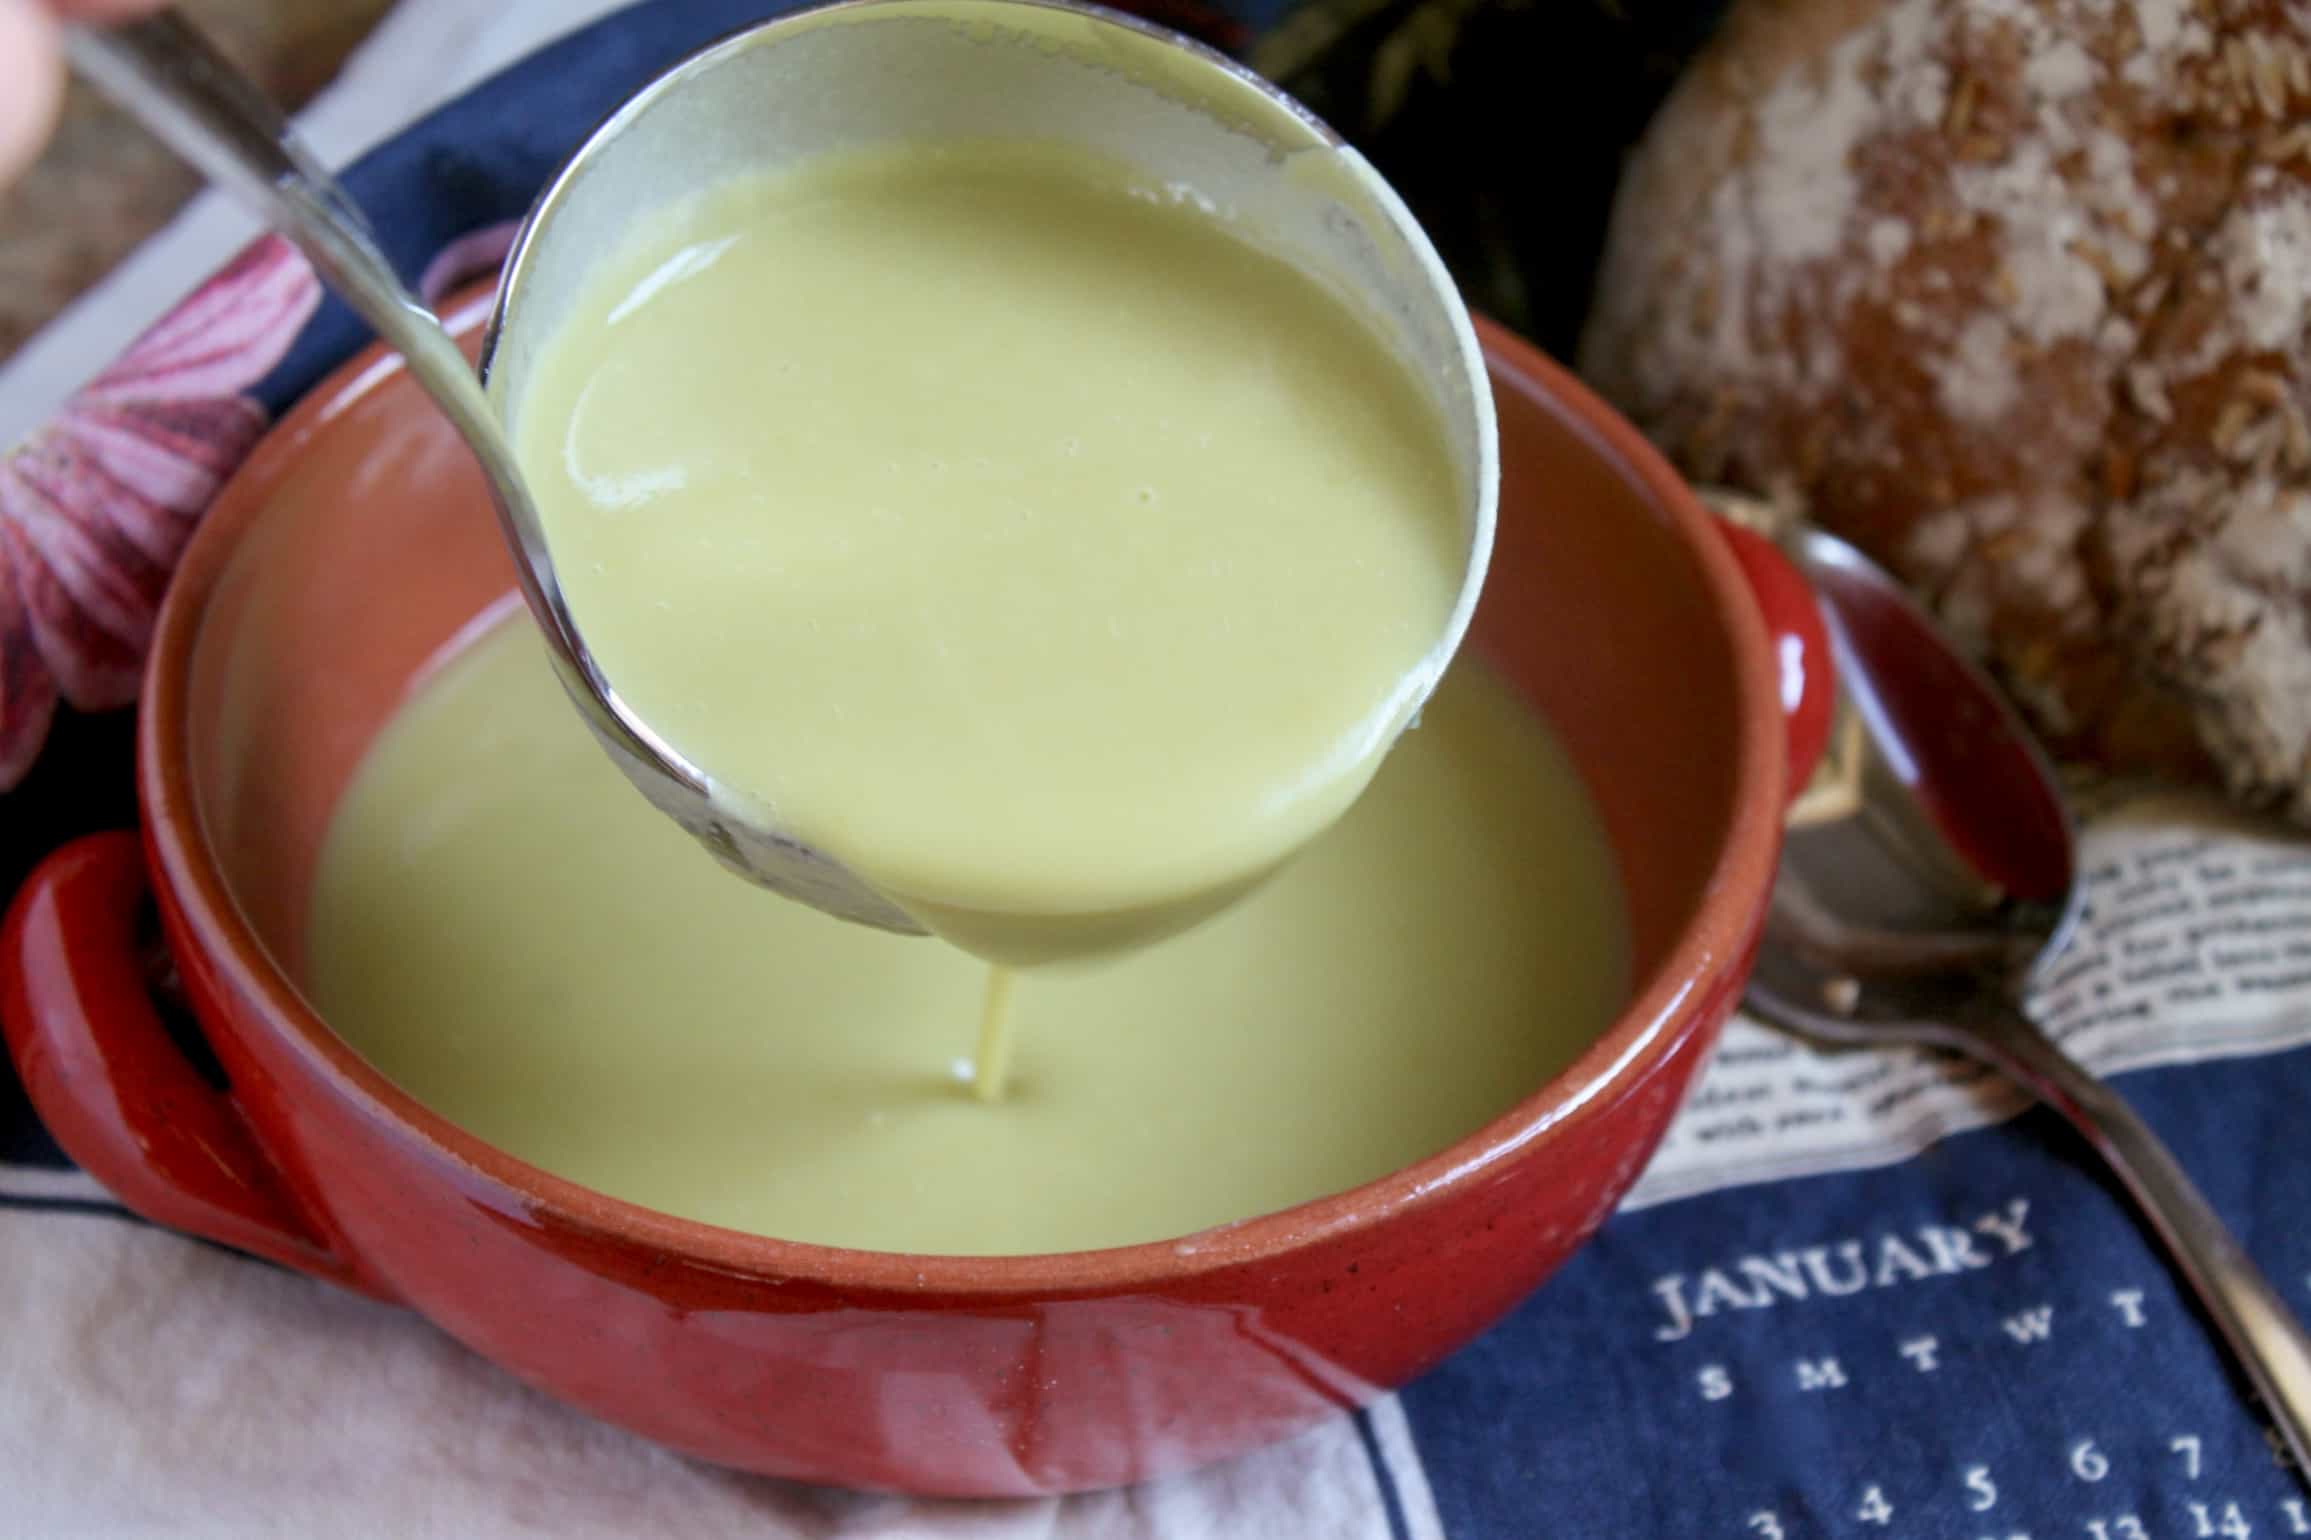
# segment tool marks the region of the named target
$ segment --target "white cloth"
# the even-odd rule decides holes
[[[155,1535],[242,1540],[278,1535],[339,1540],[653,1535],[765,1540],[873,1540],[915,1534],[943,1540],[1177,1540],[1262,1535],[1388,1540],[1371,1460],[1346,1416],[1247,1460],[1126,1491],[1020,1503],[925,1503],[749,1478],[668,1453],[529,1390],[410,1314],[108,1213],[0,1209],[0,1533],[0,1540],[57,1540]],[[1394,1400],[1372,1422],[1422,1536],[1440,1534]],[[0,1167],[0,1193],[105,1200],[88,1176]]]
[[[413,1315],[108,1213],[0,1209],[0,1540],[141,1536],[382,1540],[516,1536],[883,1540],[898,1536],[961,1540],[1165,1540],[1291,1535],[1338,1540],[1387,1540],[1388,1526],[1370,1457],[1345,1417],[1282,1446],[1189,1476],[1067,1500],[932,1503],[845,1493],[735,1474],[677,1456],[558,1404],[513,1380]],[[1418,1538],[1440,1533],[1393,1399],[1372,1420]],[[0,1166],[0,1196],[106,1197],[87,1177]]]

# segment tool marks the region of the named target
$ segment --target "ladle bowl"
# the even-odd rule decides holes
[[[1223,209],[1255,240],[1332,288],[1372,322],[1429,395],[1459,478],[1466,557],[1456,604],[1414,678],[1424,700],[1465,636],[1490,558],[1498,488],[1496,429],[1478,340],[1449,275],[1411,214],[1364,158],[1279,89],[1192,40],[1121,13],[1059,0],[843,0],[749,26],[666,70],[599,125],[548,183],[516,239],[483,344],[484,396],[469,365],[367,237],[358,209],[296,142],[280,112],[173,11],[111,30],[76,30],[69,45],[77,68],[154,132],[289,238],[407,364],[480,461],[529,604],[564,687],[607,752],[642,794],[744,878],[844,918],[917,935],[926,927],[859,874],[780,827],[773,810],[712,778],[630,707],[596,661],[564,598],[550,545],[504,426],[519,411],[538,348],[564,318],[594,264],[627,234],[693,193],[835,150],[883,144],[987,140],[1067,143]]]

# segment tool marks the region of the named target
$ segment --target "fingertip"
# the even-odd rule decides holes
[[[168,0],[45,0],[47,8],[57,15],[68,19],[110,24],[133,19],[159,10]]]
[[[52,128],[62,102],[63,72],[59,35],[53,18],[34,0],[0,0],[0,186],[13,181],[39,154]]]

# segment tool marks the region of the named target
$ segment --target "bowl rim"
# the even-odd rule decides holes
[[[190,667],[211,598],[250,525],[266,510],[306,444],[403,370],[383,344],[370,344],[329,374],[280,419],[227,482],[190,538],[160,611],[139,708],[137,785],[154,879],[223,990],[253,1003],[279,1042],[351,1112],[377,1125],[427,1163],[455,1171],[465,1194],[561,1233],[580,1233],[750,1277],[919,1296],[1046,1297],[1170,1286],[1356,1236],[1464,1190],[1498,1166],[1563,1138],[1634,1090],[1702,1024],[1698,1012],[1747,961],[1762,918],[1779,845],[1785,735],[1766,631],[1733,557],[1695,494],[1631,425],[1531,344],[1481,315],[1474,320],[1492,382],[1522,391],[1567,424],[1665,517],[1696,566],[1733,668],[1737,727],[1727,833],[1683,928],[1610,1025],[1571,1062],[1504,1112],[1435,1154],[1349,1189],[1187,1235],[1095,1250],[985,1256],[870,1251],[777,1239],[666,1213],[583,1186],[506,1153],[423,1107],[333,1033],[251,928],[206,846],[190,768]],[[488,316],[492,285],[486,280],[443,307],[445,327],[470,345]],[[239,1019],[202,1022],[203,1031],[240,1031]]]

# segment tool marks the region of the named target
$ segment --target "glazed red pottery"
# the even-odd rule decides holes
[[[413,1309],[514,1374],[598,1416],[706,1460],[807,1481],[931,1494],[1040,1494],[1125,1483],[1252,1449],[1418,1375],[1519,1302],[1594,1231],[1642,1168],[1741,987],[1759,933],[1778,845],[1786,756],[1777,656],[1736,561],[1693,496],[1637,435],[1559,368],[1499,328],[1481,327],[1498,398],[1505,478],[1495,561],[1472,640],[1555,725],[1585,774],[1619,856],[1634,943],[1636,989],[1623,1014],[1574,1065],[1435,1157],[1351,1191],[1172,1242],[1080,1254],[987,1258],[875,1254],[788,1243],[666,1216],[576,1186],[488,1147],[412,1102],[341,1043],[299,994],[308,891],[327,820],[366,746],[422,673],[514,581],[476,469],[388,354],[357,357],[286,417],[222,495],[190,544],[163,613],[142,701],[139,778],[145,835],[97,835],[55,853],[19,894],[0,945],[0,1017],[31,1101],[66,1150],[139,1213]],[[216,1089],[170,1042],[147,994],[138,927],[148,894],[229,1089]],[[1819,627],[1802,589],[1774,591],[1793,660]],[[1789,689],[1818,711],[1827,676],[1797,669]],[[469,298],[452,322],[472,342],[484,307]],[[1752,546],[1747,559],[1776,583],[1773,553]]]

